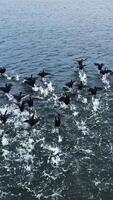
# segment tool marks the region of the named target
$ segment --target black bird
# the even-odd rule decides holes
[[[9,114],[7,114],[7,109],[4,114],[0,113],[0,120],[1,120],[3,124],[5,124],[9,116]]]
[[[2,75],[6,72],[6,68],[2,67],[0,67],[0,74]]]
[[[94,63],[95,66],[97,66],[99,71],[102,70],[102,69],[104,65],[103,63]]]
[[[89,88],[88,91],[91,92],[92,95],[96,95],[98,90],[102,90],[102,88],[94,86],[96,87],[92,88]]]
[[[87,86],[83,84],[81,80],[79,84],[78,82],[76,85],[79,91],[80,90],[81,90]]]
[[[75,82],[76,81],[72,81],[71,79],[71,81],[66,83],[65,86],[71,88],[72,88]]]
[[[109,74],[109,73],[113,74],[113,71],[108,69],[102,69],[101,71],[100,69],[100,74],[105,75],[105,74]]]
[[[50,73],[49,72],[45,72],[45,70],[43,70],[43,71],[38,73],[39,76],[43,78],[48,75],[50,75]]]
[[[34,87],[34,85],[36,81],[37,78],[32,76],[32,75],[29,77],[25,77],[25,79],[24,83],[25,83],[31,86],[32,87]]]
[[[23,121],[27,123],[32,127],[33,126],[38,122],[39,122],[40,118],[39,117],[35,118],[34,119],[34,114],[29,118],[30,119]]]
[[[55,127],[58,128],[59,128],[61,124],[61,120],[59,112],[56,117],[55,115],[55,121],[54,119]]]
[[[62,102],[64,102],[67,106],[70,102],[70,96],[69,95],[65,93],[65,94],[59,98],[59,101]]]
[[[25,101],[28,105],[29,107],[33,107],[33,98],[29,97],[30,98]]]
[[[88,59],[86,58],[87,59],[83,59],[77,60],[79,70],[83,70],[83,69],[86,65],[82,63]]]
[[[0,90],[4,92],[5,93],[9,93],[12,87],[12,84],[11,83],[7,84],[7,82],[4,87],[0,87]]]
[[[22,101],[22,103],[18,103],[16,104],[19,108],[22,113],[25,109],[25,101]]]
[[[23,96],[21,91],[20,93],[16,95],[15,93],[13,96],[17,101],[18,102],[20,102],[23,97],[25,97],[25,96],[24,94]]]
[[[88,58],[84,59],[77,60],[78,65],[83,65],[83,62],[87,60],[87,59]]]

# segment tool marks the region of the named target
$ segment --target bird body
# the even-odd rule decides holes
[[[105,69],[101,69],[103,70],[100,70],[100,74],[104,75],[107,74],[111,73],[112,75],[113,71],[111,70]]]
[[[36,77],[34,77],[31,75],[30,77],[26,77],[24,83],[28,84],[29,86],[34,87],[36,81]]]
[[[79,84],[78,82],[76,85],[79,91],[80,90],[81,90],[85,87],[87,86],[83,84],[81,80]]]
[[[66,83],[65,86],[70,87],[68,88],[72,88],[74,83],[76,82],[74,81],[70,80],[72,81]]]
[[[87,91],[91,92],[92,95],[96,95],[98,90],[102,90],[102,88],[100,87],[96,87],[96,86],[93,88],[89,88],[89,90]]]
[[[104,65],[103,63],[94,63],[95,66],[97,66],[99,71],[101,71]]]
[[[17,95],[14,94],[13,96],[16,100],[18,102],[22,101],[20,100],[26,95],[22,95],[22,92],[21,92]]]
[[[60,127],[61,123],[60,115],[59,112],[57,116],[55,116],[55,122],[54,120],[55,126],[56,128]]]
[[[0,67],[0,74],[2,75],[6,72],[6,68],[2,67]]]
[[[0,113],[0,120],[1,120],[3,124],[5,124],[9,116],[9,114],[7,114],[7,109],[4,114]]]
[[[64,95],[59,98],[60,103],[61,102],[64,102],[67,106],[70,102],[70,96],[67,94]]]
[[[33,126],[38,122],[39,122],[39,118],[40,120],[39,116],[38,118],[34,118],[34,114],[29,118],[30,119],[23,121],[27,123],[32,127]]]
[[[82,63],[88,59],[86,58],[87,59],[83,59],[77,60],[79,70],[83,70],[83,69],[86,65]]]
[[[50,75],[50,73],[49,72],[45,72],[43,69],[43,71],[38,73],[39,76],[43,78],[48,75]]]
[[[28,105],[29,107],[33,107],[33,98],[29,97],[30,98],[25,101]]]
[[[21,101],[23,102],[21,103],[16,104],[19,108],[22,113],[25,109],[25,101]]]
[[[9,93],[11,89],[12,85],[12,84],[9,83],[8,85],[6,82],[5,86],[1,87],[0,86],[0,90],[4,92],[5,93]]]

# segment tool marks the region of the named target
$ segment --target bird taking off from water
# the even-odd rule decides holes
[[[7,113],[7,109],[4,114],[0,113],[0,121],[4,124],[5,124],[7,120],[10,115],[10,114]]]
[[[5,86],[1,87],[0,88],[1,91],[5,93],[9,93],[12,87],[12,84],[11,83],[7,84],[6,82]]]
[[[28,123],[31,127],[35,125],[35,124],[39,122],[40,118],[39,117],[35,118],[34,117],[34,113],[29,119],[24,121],[24,122]]]
[[[42,71],[38,73],[39,76],[43,78],[46,76],[51,75],[49,74],[51,73],[47,72],[43,69]]]

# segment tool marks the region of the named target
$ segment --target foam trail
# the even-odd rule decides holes
[[[92,97],[93,110],[96,111],[99,109],[99,99],[98,99],[94,97]]]
[[[58,143],[61,143],[62,142],[62,138],[59,134],[58,136]]]
[[[78,93],[78,99],[81,100],[82,103],[86,104],[87,103],[87,99],[88,98],[84,97]]]
[[[110,83],[108,79],[107,81],[107,75],[106,74],[102,76],[102,81],[105,85],[105,88],[106,90],[110,88]]]
[[[79,70],[79,77],[83,84],[86,85],[87,85],[87,77],[86,73],[82,70]]]
[[[19,75],[16,75],[15,80],[18,81],[20,80]]]
[[[77,116],[78,114],[78,112],[76,110],[76,106],[73,104],[70,105],[70,110],[74,112],[73,113],[72,112],[73,116]]]
[[[53,93],[52,98],[54,101],[54,106],[57,106],[58,104],[58,99],[57,95]]]
[[[51,93],[52,92],[54,91],[54,87],[52,86],[52,82],[49,82],[48,85],[48,89]]]

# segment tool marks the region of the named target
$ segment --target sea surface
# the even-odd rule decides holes
[[[6,67],[8,76],[0,78],[0,86],[2,86],[7,82],[11,82],[13,86],[10,94],[6,95],[0,92],[0,112],[4,113],[7,109],[10,116],[6,124],[0,124],[0,199],[3,200],[100,200],[113,200],[113,75],[104,76],[100,76],[94,62],[103,62],[107,68],[113,70],[113,1],[109,0],[24,0],[0,0],[0,66]],[[92,97],[86,89],[79,91],[75,88],[71,97],[71,102],[69,106],[59,103],[58,99],[64,92],[64,84],[72,79],[78,83],[81,80],[89,87],[97,86],[103,88],[97,92],[96,97]],[[21,92],[37,97],[41,100],[35,100],[33,109],[26,107],[25,111],[21,113],[13,98],[13,94]],[[43,69],[47,70],[51,75],[40,81],[43,84],[39,87],[32,88],[22,83],[24,78],[31,75],[36,76]],[[24,121],[33,113],[41,118],[40,123],[30,128]],[[84,70],[79,71],[75,60],[79,58],[87,58]],[[54,126],[54,117],[58,112],[61,116],[61,126],[58,131]],[[11,79],[12,75],[15,79]]]

